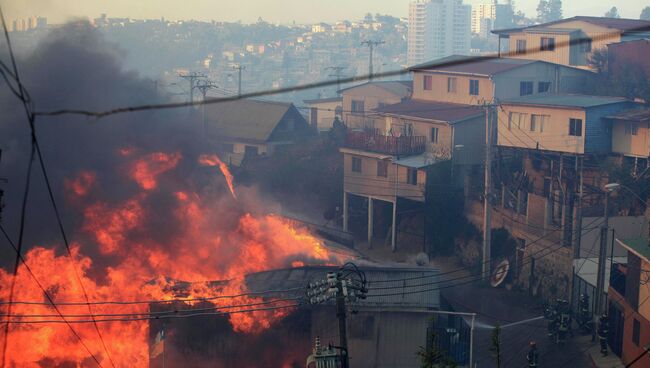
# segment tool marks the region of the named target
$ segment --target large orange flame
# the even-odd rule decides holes
[[[233,198],[237,200],[237,196],[234,187],[234,183],[233,176],[230,171],[227,165],[215,154],[210,155],[204,154],[199,157],[199,163],[203,165],[210,166],[218,166],[225,178],[229,189]]]
[[[216,205],[214,198],[204,198],[196,192],[181,190],[167,194],[173,210],[163,215],[149,205],[153,195],[160,195],[158,185],[163,175],[172,175],[181,158],[181,154],[156,152],[139,158],[128,155],[129,178],[138,184],[139,191],[122,200],[110,202],[89,197],[96,192],[88,190],[96,180],[96,174],[86,170],[79,178],[84,178],[79,186],[73,181],[65,187],[77,196],[84,195],[83,224],[73,238],[82,239],[72,245],[73,259],[59,254],[53,249],[36,247],[25,253],[25,259],[37,278],[57,303],[84,301],[83,294],[75,273],[79,274],[91,301],[171,300],[178,297],[181,289],[183,298],[201,298],[247,293],[244,275],[265,270],[305,264],[331,264],[340,262],[339,256],[330,253],[316,237],[275,215],[254,215],[245,211],[223,214]],[[10,324],[7,354],[8,367],[74,366],[81,367],[93,365],[87,353],[65,324]],[[143,320],[100,322],[98,326],[116,367],[149,367],[149,323]],[[228,315],[235,332],[255,334],[267,329],[291,310],[278,309]],[[19,268],[14,300],[46,302],[45,297],[23,266]],[[45,315],[41,317],[1,317],[5,319],[34,321],[60,320],[51,306],[40,304],[14,304],[12,315]],[[114,318],[101,315],[148,313],[148,304],[100,304],[89,307],[98,320]],[[110,366],[97,332],[91,323],[72,325],[88,347],[106,366]],[[211,299],[209,303],[221,308],[257,303],[263,299],[251,295],[232,298]],[[88,320],[89,306],[60,304],[63,314],[86,316],[68,318],[72,320]],[[0,300],[7,301],[11,274],[0,268]],[[233,196],[232,177],[213,156],[202,156],[201,163],[219,165],[227,179]],[[100,266],[83,252],[90,254],[94,246],[109,262],[109,266]],[[173,216],[175,229],[156,227],[155,218]],[[232,226],[215,226],[215,221],[225,218],[233,222]],[[237,311],[247,307],[235,307],[226,310]],[[291,305],[288,301],[273,306]],[[0,341],[6,337],[0,329]],[[185,308],[191,308],[194,303],[187,303]]]

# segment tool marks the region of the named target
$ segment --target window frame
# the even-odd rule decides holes
[[[526,54],[527,44],[527,40],[523,39],[520,39],[516,40],[515,50],[515,54],[518,55],[524,55]],[[519,47],[522,46],[524,47]]]
[[[532,81],[520,81],[520,96],[525,96],[532,95],[534,92],[534,82]]]
[[[354,113],[364,113],[365,111],[365,101],[363,100],[358,100],[352,99],[351,102],[351,112]],[[360,106],[360,110],[359,108]]]
[[[423,78],[423,90],[426,91],[432,91],[433,80],[431,75],[424,75]]]
[[[555,51],[555,37],[541,37],[540,40],[540,51]]]
[[[548,81],[541,81],[539,82],[538,83],[538,90],[537,88],[538,93],[545,93],[550,92],[552,83]],[[542,91],[542,86],[547,86],[547,88],[543,90]]]
[[[384,160],[378,160],[377,163],[377,174],[376,172],[377,177],[381,177],[386,178],[388,177],[388,162]]]
[[[638,127],[636,123],[625,123],[625,135],[633,136],[637,136],[638,134]]]
[[[584,136],[583,135],[583,119],[571,118],[569,120],[569,136],[580,137]]]
[[[362,173],[362,159],[359,157],[351,156],[351,172],[358,173]]]
[[[414,168],[407,167],[407,175],[406,180],[407,184],[413,185],[417,185],[418,183],[418,170]]]
[[[430,143],[435,144],[437,144],[439,141],[439,128],[437,127],[431,127],[430,132]]]
[[[480,84],[478,79],[470,79],[469,82],[469,94],[472,96],[479,96],[480,94]]]
[[[447,92],[450,93],[457,93],[457,77],[448,77],[447,80]]]

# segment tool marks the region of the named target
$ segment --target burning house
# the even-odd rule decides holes
[[[256,367],[261,366],[286,367],[303,367],[312,350],[312,343],[318,338],[324,347],[339,345],[339,327],[334,303],[306,304],[303,299],[308,282],[325,278],[326,272],[338,270],[333,266],[305,266],[252,273],[245,277],[246,288],[252,292],[264,292],[263,301],[281,300],[280,305],[288,300],[299,305],[291,308],[268,329],[254,333],[242,333],[229,324],[224,316],[203,316],[181,321],[152,321],[148,338],[153,349],[159,344],[158,333],[164,328],[168,337],[165,342],[168,362],[179,361],[195,366],[200,362],[214,366]],[[432,343],[428,338],[432,333],[431,317],[441,306],[439,289],[431,286],[443,282],[437,270],[419,267],[367,267],[360,267],[367,277],[368,287],[367,298],[348,305],[347,322],[348,347],[351,367],[419,367],[418,348]],[[438,331],[439,342],[448,352],[452,346],[460,363],[467,358],[463,345],[467,341],[455,342],[464,324],[463,320],[438,319],[441,327]],[[162,367],[162,353],[152,360],[152,367]],[[279,304],[264,304],[272,307]],[[152,305],[152,310],[160,307]]]

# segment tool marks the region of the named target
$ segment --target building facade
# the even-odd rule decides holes
[[[340,91],[342,98],[343,114],[343,121],[347,127],[353,129],[370,128],[374,128],[377,121],[382,119],[378,119],[372,112],[373,109],[400,102],[411,95],[412,87],[412,83],[407,81],[378,81],[376,82],[370,82],[344,89]]]
[[[462,0],[428,0],[412,2],[409,9],[409,27],[407,51],[407,64],[410,66],[456,54],[465,55],[470,53],[471,27],[471,6],[463,4]]]

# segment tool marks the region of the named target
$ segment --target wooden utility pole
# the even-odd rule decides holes
[[[336,301],[337,315],[339,327],[339,344],[341,348],[342,352],[342,368],[349,368],[348,344],[347,341],[346,318],[346,312],[345,297],[343,287],[343,282],[345,281],[340,278],[342,277],[337,277],[337,281],[336,285],[337,291]]]
[[[340,80],[342,76],[342,71],[347,68],[340,66],[335,66],[333,67],[329,67],[325,69],[328,70],[332,70],[333,72],[334,73],[327,76],[332,77],[336,77],[337,85],[337,96],[341,94],[339,93],[340,89]]]
[[[378,41],[366,40],[361,43],[361,45],[365,45],[368,46],[369,50],[369,80],[371,81],[373,78],[373,59],[374,49],[375,47],[385,43],[384,41]]]
[[[179,75],[179,77],[184,79],[188,81],[190,86],[189,91],[190,103],[194,103],[194,89],[196,88],[196,84],[199,79],[203,79],[206,76],[200,73],[193,72],[188,74],[183,75]]]
[[[490,201],[491,193],[491,165],[492,159],[491,155],[492,135],[491,112],[491,105],[485,104],[484,106],[485,112],[486,138],[484,174],[484,207],[483,226],[482,267],[482,276],[484,281],[488,282],[490,278],[491,243],[491,205]]]
[[[234,69],[238,71],[238,96],[241,96],[242,94],[242,70],[245,70],[246,68],[247,67],[240,65],[242,64],[237,64],[239,65],[233,66],[233,70]]]

